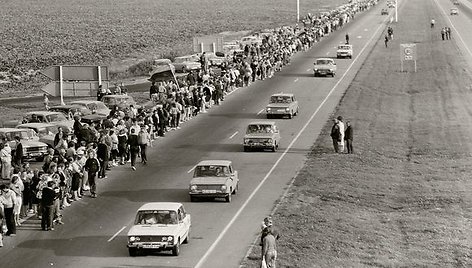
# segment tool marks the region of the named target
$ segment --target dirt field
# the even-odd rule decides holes
[[[339,105],[336,114],[351,120],[354,127],[354,155],[334,155],[329,135],[331,123],[326,125],[322,134],[315,144],[309,158],[274,216],[274,222],[283,236],[278,242],[278,267],[472,267],[472,211],[470,207],[472,200],[470,173],[472,165],[472,100],[470,67],[466,65],[455,42],[440,40],[439,29],[429,29],[429,19],[435,17],[438,25],[446,25],[433,1],[409,0],[402,10],[402,19],[395,27],[395,39],[387,50],[380,39]],[[399,43],[417,43],[419,55],[418,72],[400,73]],[[259,267],[260,246],[255,246],[248,259],[243,262],[243,267]]]

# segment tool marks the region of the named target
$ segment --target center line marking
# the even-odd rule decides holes
[[[198,165],[193,166],[189,171],[188,169],[187,173],[191,173],[196,167]]]
[[[107,242],[110,242],[120,234],[118,233],[120,233],[128,226],[123,226],[120,230],[111,237]]]
[[[313,69],[307,69],[307,71],[311,71]]]
[[[330,53],[331,52],[327,52],[326,55],[329,55]]]
[[[301,129],[276,161],[268,172],[242,205],[221,232],[205,253],[194,267],[195,268],[201,268],[208,257],[223,237],[252,199],[269,177],[295,143],[321,109],[338,86],[344,79],[345,76],[347,75],[354,64],[362,54],[363,52],[372,41],[381,28],[385,26],[382,23],[373,34],[372,36],[357,55],[355,59],[351,63],[342,76],[328,93],[321,103]]]
[[[262,113],[265,109],[261,109],[257,114],[258,115]]]
[[[293,81],[296,82],[298,81],[298,78],[297,78]]]
[[[228,138],[231,139],[238,134],[238,131],[237,131]]]

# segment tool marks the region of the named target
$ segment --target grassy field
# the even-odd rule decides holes
[[[387,50],[380,40],[345,94],[335,113],[349,118],[354,125],[354,155],[334,155],[329,135],[331,124],[327,124],[313,148],[304,167],[294,181],[293,185],[275,213],[274,221],[283,236],[278,242],[278,267],[472,267],[472,235],[472,182],[469,177],[472,164],[472,116],[471,72],[454,41],[440,41],[439,29],[431,30],[428,25],[429,18],[437,18],[439,25],[447,25],[432,1],[409,0],[402,10],[402,19],[395,27],[395,39]],[[399,43],[417,42],[419,57],[417,74],[410,65],[408,74],[399,72]],[[259,267],[260,247],[256,245],[247,259],[243,261],[243,267]]]
[[[46,0],[20,0],[16,1],[2,1],[0,12],[0,52],[0,82],[8,79],[9,83],[0,83],[0,93],[36,92],[46,83],[41,76],[36,75],[36,71],[51,65],[64,64],[108,64],[114,76],[118,76],[129,66],[146,59],[171,55],[181,55],[192,51],[192,38],[196,36],[209,35],[223,32],[256,30],[294,23],[296,19],[296,2],[284,0],[187,0],[179,1],[157,0],[66,0],[62,1]],[[301,2],[301,14],[316,13],[321,9],[330,9],[346,2],[346,0],[315,0]]]

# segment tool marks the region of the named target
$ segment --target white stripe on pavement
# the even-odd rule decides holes
[[[118,233],[120,233],[128,226],[123,226],[120,230],[111,237],[107,242],[110,242],[120,234]]]
[[[230,139],[234,138],[234,135],[235,137],[238,133],[238,131],[237,131],[228,138]]]
[[[262,109],[256,114],[259,115],[263,112],[264,112],[265,109]]]
[[[187,173],[191,173],[196,167],[198,165],[193,166],[189,171],[188,169]]]
[[[298,78],[297,78],[293,81],[296,82],[300,79]]]

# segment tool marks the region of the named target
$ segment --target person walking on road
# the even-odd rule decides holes
[[[127,141],[129,148],[129,149],[131,156],[131,167],[135,172],[136,168],[135,165],[137,156],[139,152],[139,145],[138,136],[136,132],[135,133],[136,129],[132,128],[131,127],[130,134]]]
[[[262,249],[262,256],[263,254],[262,262],[265,262],[267,268],[275,268],[276,266],[277,251],[276,248],[276,239],[272,233],[271,227],[266,227],[263,232],[265,235],[263,240]]]
[[[90,189],[91,196],[92,198],[96,198],[97,197],[96,190],[96,179],[97,175],[100,170],[100,163],[98,159],[96,158],[96,154],[94,150],[89,148],[88,153],[88,158],[85,163],[84,168],[87,173],[88,177],[88,181]]]
[[[435,22],[434,17],[431,21],[431,28],[434,28],[435,24]]]
[[[347,32],[345,36],[346,44],[349,44],[349,35]]]
[[[332,127],[330,136],[331,136],[335,153],[339,153],[339,142],[338,144],[340,137],[340,133],[339,128],[338,121],[335,117],[335,119],[333,119],[333,125]]]
[[[349,120],[346,123],[346,127],[344,137],[345,143],[347,148],[347,152],[348,154],[352,154],[353,152],[353,143],[352,145],[353,139],[353,129]]]
[[[148,131],[148,126],[144,126],[146,127],[142,127],[138,135],[138,141],[140,149],[141,155],[141,161],[144,166],[147,162],[147,156],[146,151],[147,153],[147,148],[150,144],[151,143],[151,139],[150,135]]]
[[[387,48],[388,47],[388,43],[389,39],[387,35],[385,35],[384,39],[385,47]]]
[[[443,28],[441,30],[441,35],[443,42],[445,40],[446,36],[446,30],[447,29]]]

